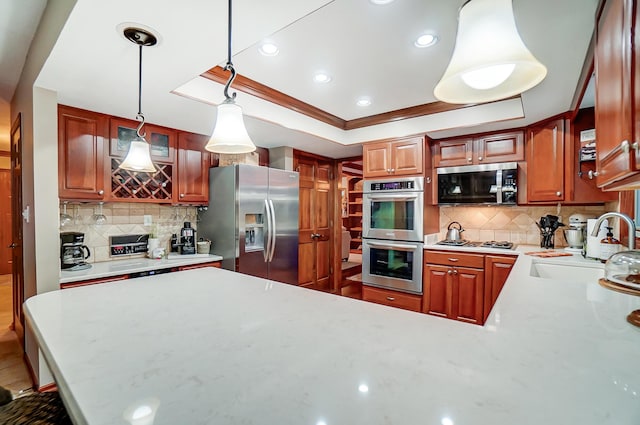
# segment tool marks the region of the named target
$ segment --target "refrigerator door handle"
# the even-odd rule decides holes
[[[274,252],[275,254],[276,240],[276,220],[275,209],[273,203],[271,199],[269,199],[269,204],[271,211],[271,217],[272,223],[270,227],[270,236],[272,241],[271,244],[269,256],[269,262],[273,261]]]
[[[271,250],[271,213],[267,199],[265,198],[264,203],[266,215],[266,225],[267,223],[266,232],[266,244],[263,250],[263,255],[265,263],[269,261],[269,254]]]

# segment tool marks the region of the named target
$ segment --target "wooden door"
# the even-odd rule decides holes
[[[204,147],[208,139],[206,136],[190,133],[180,132],[178,136],[178,161],[177,166],[178,184],[177,199],[173,200],[177,203],[196,204],[207,205],[209,198],[209,168],[211,161],[209,152],[205,151]]]
[[[453,270],[453,281],[451,286],[452,290],[452,306],[449,317],[462,321],[477,324],[483,324],[484,284],[484,274],[483,270],[470,268],[456,267]]]
[[[19,342],[24,348],[24,317],[22,305],[25,300],[24,295],[23,246],[22,219],[22,145],[21,114],[19,114],[12,126],[11,133],[11,170],[12,186],[11,184],[12,241],[11,245],[12,251],[12,274],[13,308],[13,327],[15,331]]]
[[[0,275],[10,274],[12,269],[12,252],[11,245],[12,241],[11,198],[11,170],[3,169],[0,172]]]
[[[445,140],[435,142],[434,147],[434,167],[443,167],[465,165],[473,164],[473,139],[469,138],[461,138],[463,139]]]
[[[501,291],[516,260],[516,257],[510,257],[486,255],[485,258],[485,283],[484,306],[484,322],[486,320]]]
[[[391,142],[391,175],[409,175],[422,174],[424,166],[424,137],[412,137],[412,138]]]
[[[605,4],[596,29],[595,65],[596,81],[595,100],[596,106],[597,162],[598,175],[596,184],[601,187],[630,175],[636,172],[635,156],[630,146],[633,142],[632,89],[631,79],[632,75],[632,46],[633,0],[609,0]]]
[[[424,268],[423,278],[424,288],[423,313],[426,313],[443,317],[448,317],[451,306],[451,300],[449,288],[451,277],[450,278],[451,267],[440,265],[426,264]]]
[[[391,165],[391,156],[389,143],[385,142],[378,142],[374,143],[368,143],[363,145],[363,175],[365,178],[374,177],[385,177],[389,176]]]
[[[324,160],[298,155],[296,159],[296,170],[300,173],[299,216],[299,284],[302,286],[325,291],[332,291],[334,285],[332,281],[332,266],[334,251],[333,243],[334,239],[332,226],[334,205],[334,194],[332,178],[332,164],[330,160]]]
[[[524,140],[522,131],[503,133],[485,136],[477,138],[474,143],[474,147],[475,157],[478,164],[502,162],[515,162],[524,160]]]
[[[93,112],[60,105],[58,109],[58,128],[59,198],[66,199],[101,200],[105,198],[105,179],[104,166],[105,160],[104,141],[108,133],[108,119],[103,115]]]
[[[560,118],[527,129],[528,146],[527,169],[527,192],[528,202],[555,202],[564,201],[564,120]]]

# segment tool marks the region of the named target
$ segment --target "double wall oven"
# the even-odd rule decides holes
[[[424,182],[423,177],[406,177],[402,178],[379,180],[365,180],[363,187],[363,264],[362,278],[363,284],[422,295],[423,227],[424,197],[423,199]]]

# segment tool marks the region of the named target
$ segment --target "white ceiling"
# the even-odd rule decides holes
[[[465,0],[397,0],[387,5],[373,5],[367,0],[235,0],[234,5],[234,64],[240,74],[346,120],[433,102],[433,88],[446,67],[454,46],[458,10]],[[145,48],[143,54],[143,111],[149,122],[210,135],[215,117],[215,104],[223,101],[222,85],[197,77],[203,72],[226,61],[226,0],[139,0],[135,2],[124,0],[78,0],[36,84],[58,92],[59,102],[132,119],[137,111],[137,48],[115,30],[123,22],[141,23],[154,29],[162,36],[157,46]],[[591,37],[597,0],[513,0],[516,22],[525,43],[536,57],[548,67],[548,76],[540,85],[522,95],[522,101],[509,101],[350,131],[341,130],[243,93],[238,93],[237,101],[244,109],[249,133],[258,146],[269,147],[288,145],[307,151],[336,158],[360,154],[362,141],[423,132],[436,137],[522,126],[569,109]],[[423,32],[436,32],[440,42],[431,48],[419,49],[413,46],[414,39]],[[265,38],[274,41],[280,48],[279,56],[267,57],[258,54],[257,47]],[[323,86],[313,83],[312,76],[316,70],[326,70],[333,76],[332,82]],[[371,96],[373,104],[366,108],[355,107],[355,99],[363,95]],[[2,0],[11,4],[23,4],[24,0]]]

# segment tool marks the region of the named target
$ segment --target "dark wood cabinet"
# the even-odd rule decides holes
[[[363,175],[365,178],[378,177],[385,177],[405,175],[419,175],[423,174],[424,162],[424,137],[420,136],[414,137],[396,139],[367,143],[363,145]]]
[[[108,116],[90,111],[60,105],[58,109],[58,170],[59,198],[67,200],[105,200],[105,175],[104,171],[105,157],[105,144],[109,134],[108,123]]]
[[[183,266],[179,266],[177,271],[181,271],[197,269],[208,267],[221,268],[222,266],[222,262],[220,261],[213,261],[215,262],[211,262],[195,264]]]
[[[347,184],[346,191],[346,213],[343,217],[343,225],[349,232],[351,236],[350,247],[350,252],[357,253],[362,253],[362,212],[363,202],[362,177],[354,176],[346,177]]]
[[[209,139],[205,136],[191,133],[181,132],[178,135],[177,176],[177,189],[173,194],[175,204],[207,205],[209,200],[209,170],[211,162],[210,153],[203,148]]]
[[[368,286],[362,286],[362,300],[372,302],[379,304],[395,307],[417,312],[421,312],[422,302],[422,296],[390,290],[380,288],[376,288]]]
[[[504,162],[516,162],[524,160],[524,140],[522,131],[513,131],[502,133],[477,135],[460,138],[438,140],[434,144],[434,161],[435,167],[443,167]]]
[[[485,289],[484,272],[484,256],[480,254],[472,254],[447,251],[436,251],[426,250],[423,277],[424,288],[423,311],[425,313],[476,324],[484,324],[484,293]]]
[[[526,186],[528,202],[556,202],[563,201],[565,196],[564,185],[564,119],[559,118],[527,128],[527,182]]]
[[[636,10],[638,6],[636,0],[607,0],[597,21],[596,33],[595,62],[596,88],[595,92],[596,114],[597,183],[599,187],[615,188],[639,181],[640,151],[638,145],[640,133],[639,125],[634,125],[634,116],[640,109],[640,92],[638,70],[640,51],[637,43],[640,39],[635,30],[639,18]]]
[[[176,130],[151,124],[145,124],[141,131],[145,135],[145,139],[150,145],[151,157],[154,163],[160,162],[174,164],[175,156],[177,134]],[[110,156],[124,158],[127,154],[130,142],[136,138],[136,129],[139,123],[137,121],[114,117],[110,118],[110,146],[109,148]]]

